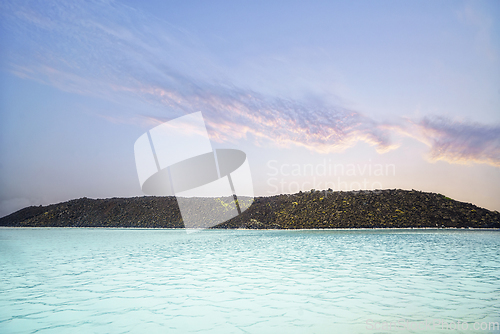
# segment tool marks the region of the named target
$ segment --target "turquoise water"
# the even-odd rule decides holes
[[[480,329],[485,324],[500,321],[500,231],[442,230],[375,230],[287,231],[211,230],[188,234],[183,230],[95,229],[14,229],[1,228],[0,233],[0,333],[284,333],[394,333],[399,332],[488,333],[493,331]],[[460,321],[469,330],[452,330],[452,322],[456,325]],[[398,327],[384,328],[388,323],[398,321]]]

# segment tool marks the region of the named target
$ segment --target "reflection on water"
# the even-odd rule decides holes
[[[455,321],[474,323],[500,320],[500,231],[422,230],[257,231],[239,230],[210,230],[189,234],[182,230],[96,229],[4,229],[0,230],[0,333],[75,333],[163,333],[167,332],[234,333],[312,333],[357,332],[376,333],[367,324],[399,321],[420,322],[440,319]],[[451,332],[434,329],[427,332]],[[462,332],[491,332],[470,330]]]

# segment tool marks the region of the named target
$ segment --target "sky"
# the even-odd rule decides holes
[[[12,1],[0,0],[0,217],[30,205],[45,205],[82,197],[97,198],[143,196],[137,175],[133,145],[140,136],[158,124],[201,110],[214,148],[236,148],[246,152],[257,197],[317,189],[349,190],[402,189],[435,192],[493,210],[500,210],[500,1],[259,1]]]

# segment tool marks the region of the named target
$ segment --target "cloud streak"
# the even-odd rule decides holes
[[[430,146],[429,158],[432,160],[443,160],[452,163],[458,163],[462,164],[471,162],[489,164],[493,166],[500,167],[500,125],[485,125],[472,122],[463,122],[453,121],[447,118],[441,117],[425,117],[415,125],[419,133],[416,138]]]
[[[399,146],[394,140],[395,133],[411,136],[429,145],[431,159],[459,163],[469,162],[484,163],[499,167],[499,127],[476,124],[466,124],[441,118],[427,118],[414,122],[396,120],[395,125],[379,122],[353,110],[329,104],[321,100],[300,100],[279,96],[271,96],[246,88],[234,86],[220,78],[219,70],[223,65],[218,64],[216,58],[204,49],[203,43],[187,32],[126,6],[112,2],[94,2],[90,4],[76,2],[46,4],[3,2],[1,9],[3,22],[2,31],[11,35],[7,68],[18,76],[45,83],[66,91],[95,96],[119,102],[125,99],[136,99],[161,106],[165,112],[145,112],[144,118],[153,122],[162,122],[189,113],[202,110],[212,139],[221,142],[233,141],[250,136],[257,142],[273,143],[280,146],[297,146],[323,153],[338,152],[362,142],[375,146],[378,152],[386,152]],[[137,119],[137,116],[111,114],[104,117],[115,120],[126,117]]]
[[[354,145],[360,140],[376,146],[378,150],[383,151],[393,148],[388,133],[372,120],[356,112],[342,108],[329,106],[319,102],[304,102],[276,97],[270,97],[248,90],[208,85],[204,85],[191,92],[182,94],[178,92],[168,91],[159,87],[142,89],[142,93],[149,94],[151,99],[156,99],[172,108],[179,108],[185,113],[202,110],[208,126],[211,138],[220,142],[229,141],[252,135],[260,139],[271,141],[277,145],[286,146],[294,145],[305,147],[312,150],[324,153],[339,151]],[[159,118],[158,122],[168,120]]]

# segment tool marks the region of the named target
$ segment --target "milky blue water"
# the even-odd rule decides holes
[[[480,327],[500,320],[500,231],[443,230],[371,230],[287,231],[211,230],[188,234],[184,230],[106,229],[13,229],[1,228],[0,233],[0,333],[337,333],[458,332],[490,333]],[[452,330],[452,324],[467,325],[468,330]]]

